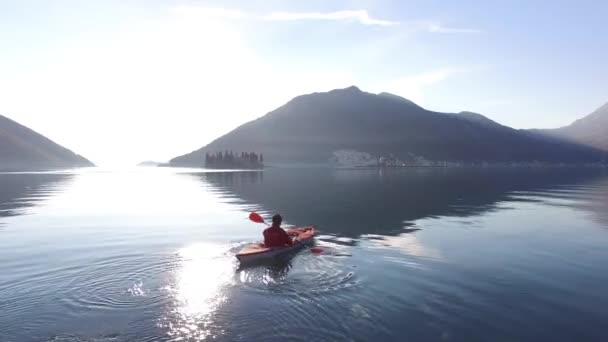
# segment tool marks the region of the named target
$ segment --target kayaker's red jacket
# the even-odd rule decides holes
[[[292,241],[286,231],[279,227],[270,227],[265,229],[263,233],[264,237],[264,245],[267,247],[278,247],[288,245],[292,245]]]

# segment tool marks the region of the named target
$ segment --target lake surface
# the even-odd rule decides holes
[[[269,169],[264,172],[206,172],[187,170],[143,168],[118,171],[91,169],[49,173],[0,174],[0,342],[33,341],[379,341],[608,341],[608,184],[607,170],[412,169],[360,170],[304,169]],[[260,239],[263,226],[247,221],[248,213],[255,210],[267,216],[280,211],[288,225],[317,224],[319,233],[316,244],[324,253],[316,254],[305,248],[288,261],[241,269],[234,255],[243,245]]]

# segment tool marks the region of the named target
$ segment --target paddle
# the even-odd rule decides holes
[[[270,226],[264,219],[261,215],[255,212],[251,212],[249,216],[249,219],[254,222],[257,223],[261,223]],[[315,254],[319,254],[323,252],[324,251],[320,248],[316,247],[315,248],[311,248],[310,251]]]
[[[262,223],[267,225],[270,226],[268,223],[266,223],[262,216],[255,212],[251,212],[253,213],[250,213],[249,218],[251,221],[258,223]]]

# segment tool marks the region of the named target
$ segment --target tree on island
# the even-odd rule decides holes
[[[219,169],[225,168],[242,169],[260,169],[264,167],[263,162],[263,155],[259,155],[254,152],[246,152],[236,153],[232,150],[227,150],[214,153],[207,152],[205,155],[205,167]]]

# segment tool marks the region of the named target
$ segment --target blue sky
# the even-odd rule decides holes
[[[516,128],[559,127],[585,115],[608,101],[608,25],[608,2],[596,1],[199,1],[0,1],[0,113],[17,120],[101,164],[133,163],[145,159],[163,160],[196,149],[240,124],[260,116],[300,94],[356,85],[368,92],[388,91],[405,97],[431,110],[456,112],[469,109]]]

